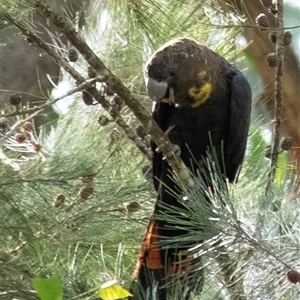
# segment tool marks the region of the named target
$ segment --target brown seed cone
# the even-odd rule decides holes
[[[37,152],[41,151],[42,147],[41,145],[37,143],[34,143],[32,144],[35,151]]]
[[[78,59],[78,54],[76,50],[74,49],[70,49],[68,52],[68,57],[71,62],[76,62]]]
[[[88,106],[93,104],[93,98],[87,91],[83,91],[82,94],[82,98],[85,104]]]
[[[18,106],[16,105],[20,104],[22,98],[21,94],[16,93],[10,96],[10,104],[13,105]]]
[[[273,43],[276,43],[277,38],[276,33],[277,32],[270,32],[268,36],[269,40]]]
[[[15,136],[15,140],[19,143],[23,143],[27,138],[27,136],[23,133],[17,133]]]
[[[140,208],[140,204],[137,202],[134,201],[129,203],[124,203],[124,205],[128,213],[132,213],[138,211]]]
[[[266,147],[265,150],[265,157],[269,159],[271,158],[271,153],[272,149],[270,145]]]
[[[101,115],[98,120],[98,122],[101,126],[105,126],[110,122],[108,118],[105,116]]]
[[[59,194],[55,196],[53,200],[52,205],[55,207],[62,207],[64,204],[65,200],[65,196],[63,194]]]
[[[289,281],[294,284],[299,283],[300,283],[300,274],[299,272],[294,270],[291,270],[287,272],[287,276]]]
[[[287,46],[291,45],[292,41],[292,35],[290,31],[286,31],[284,34],[284,45]]]
[[[265,7],[268,8],[272,8],[272,4],[273,6],[272,0],[260,0],[261,4]]]
[[[258,15],[255,20],[256,25],[260,27],[269,27],[269,22],[267,16],[264,14],[262,13]],[[260,29],[263,30],[263,28]]]
[[[276,54],[277,53],[269,53],[267,56],[267,62],[270,67],[277,67],[278,65],[278,58]]]
[[[97,75],[94,69],[90,66],[89,66],[87,70],[89,78],[93,78],[97,76]]]
[[[94,190],[92,186],[88,185],[81,187],[79,191],[79,196],[80,196],[82,200],[86,200],[93,194]]]
[[[144,126],[141,125],[137,127],[136,130],[137,135],[142,139],[144,139],[148,134]]]
[[[28,121],[23,124],[23,128],[27,131],[32,132],[33,130],[33,124],[30,122]]]
[[[291,149],[292,145],[292,143],[293,139],[290,137],[286,137],[286,139],[285,137],[281,143],[281,149],[284,151],[289,151]]]

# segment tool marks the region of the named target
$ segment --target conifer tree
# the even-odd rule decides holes
[[[5,34],[12,26],[26,37],[31,46],[41,49],[41,54],[51,57],[61,70],[61,80],[57,87],[69,86],[57,95],[45,90],[42,104],[28,107],[22,102],[22,93],[11,91],[7,104],[3,105],[1,120],[0,186],[1,206],[0,292],[3,299],[40,299],[32,284],[35,278],[60,278],[63,286],[63,299],[99,299],[99,287],[114,278],[124,289],[129,287],[141,239],[155,202],[155,195],[151,180],[149,140],[156,137],[149,134],[154,127],[144,126],[149,119],[143,109],[138,110],[129,100],[139,100],[150,112],[151,106],[143,81],[142,67],[152,51],[169,39],[179,36],[188,36],[206,44],[236,65],[247,66],[241,49],[234,42],[247,18],[225,14],[220,7],[207,1],[199,6],[193,1],[139,1],[86,1],[78,11],[60,10],[61,19],[57,18],[55,4],[49,8],[42,1],[34,0],[11,1],[5,0],[0,4],[1,31]],[[211,169],[211,178],[215,194],[210,196],[211,208],[197,200],[203,196],[203,181],[193,177],[195,187],[185,205],[190,213],[188,223],[182,212],[169,207],[170,215],[174,215],[179,227],[188,228],[187,241],[205,240],[190,250],[195,269],[191,279],[197,279],[204,271],[205,279],[203,292],[193,299],[297,299],[299,295],[300,214],[297,208],[299,204],[299,188],[293,166],[287,162],[285,155],[289,141],[282,142],[280,151],[280,135],[274,135],[278,141],[271,148],[272,167],[270,172],[269,159],[265,157],[266,142],[260,129],[263,123],[257,110],[253,118],[246,159],[238,184],[228,189],[211,157],[207,162]],[[37,128],[34,119],[52,105],[59,113],[59,117]],[[31,18],[33,12],[43,15],[49,24],[57,26],[55,31],[40,32]],[[176,287],[170,299],[180,299]],[[178,240],[165,240],[166,244],[181,242]],[[199,264],[197,257],[203,257],[203,263]],[[266,26],[258,20],[258,27]],[[71,29],[78,34],[74,39]]]

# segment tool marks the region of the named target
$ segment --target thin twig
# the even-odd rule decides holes
[[[52,49],[49,45],[44,42],[33,32],[21,23],[15,20],[8,14],[3,14],[6,20],[11,23],[15,26],[25,35],[29,37],[31,41],[39,47],[44,50],[54,59],[57,64],[67,72],[75,79],[78,84],[82,84],[85,82],[85,78],[78,72],[63,58]],[[112,117],[115,121],[124,131],[127,136],[148,159],[151,160],[151,154],[148,148],[135,131],[131,129],[120,114],[115,110],[114,110],[110,104],[100,92],[93,86],[88,88],[88,91],[102,106]],[[105,76],[98,75],[98,80],[104,80]]]
[[[31,113],[45,109],[51,106],[57,102],[63,99],[76,93],[84,90],[90,87],[97,81],[99,81],[99,77],[97,77],[90,80],[86,80],[86,81],[80,84],[75,88],[69,91],[63,95],[59,97],[52,100],[47,101],[47,102],[41,105],[26,109],[16,111],[12,113],[5,115],[1,116],[5,118],[12,117],[17,115],[21,115]]]
[[[36,111],[24,119],[21,120],[15,123],[5,135],[0,138],[0,145],[3,145],[6,140],[13,134],[17,131],[19,127],[20,127],[26,122],[30,120],[43,111],[43,108]]]
[[[278,156],[278,152],[280,140],[280,128],[282,120],[282,110],[283,88],[283,74],[284,52],[284,31],[278,28],[283,28],[283,0],[277,0],[277,14],[276,23],[277,29],[276,34],[276,55],[278,59],[278,65],[275,71],[275,96],[274,94],[275,102],[275,123],[274,128],[273,141],[271,149],[271,154],[270,171],[268,177],[268,181],[266,189],[266,193],[268,194],[273,184],[275,178]]]
[[[266,31],[283,30],[289,30],[296,29],[300,28],[300,25],[291,26],[285,27],[263,27],[255,25],[248,25],[244,24],[234,25],[224,25],[206,24],[201,24],[201,26],[211,27],[223,29],[226,28],[248,28],[257,29],[261,30],[262,28]]]
[[[72,26],[65,21],[60,15],[52,11],[49,6],[38,0],[25,0],[30,4],[62,32],[65,36],[80,53],[88,63],[110,88],[121,98],[143,125],[155,143],[164,155],[169,164],[184,188],[188,188],[193,185],[193,181],[187,168],[180,158],[179,154],[175,154],[173,150],[173,146],[168,137],[163,132],[154,120],[146,108],[138,100],[133,97],[131,93],[124,85],[121,80],[112,73],[86,43],[77,33]]]

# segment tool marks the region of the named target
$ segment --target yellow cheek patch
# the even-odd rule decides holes
[[[204,103],[210,96],[210,95],[212,91],[212,84],[208,82],[206,82],[200,87],[198,87],[192,86],[188,91],[189,96],[194,99],[195,102],[190,106],[192,107],[197,107]]]

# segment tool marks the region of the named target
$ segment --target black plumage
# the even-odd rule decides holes
[[[206,168],[204,162],[208,150],[213,148],[222,174],[231,182],[235,181],[244,157],[250,120],[251,104],[251,89],[245,76],[219,55],[208,48],[188,39],[177,39],[169,42],[156,51],[149,60],[146,66],[145,73],[149,95],[155,103],[153,118],[167,135],[173,144],[179,146],[183,162],[192,170],[198,169],[205,177]],[[179,260],[178,253],[185,249],[162,249],[160,242],[160,237],[180,236],[185,234],[184,230],[174,230],[170,222],[163,221],[158,217],[164,208],[159,205],[160,202],[182,208],[182,204],[169,190],[179,190],[171,177],[172,170],[160,152],[156,150],[156,145],[152,143],[153,157],[153,172],[154,184],[157,195],[157,204],[145,236],[136,272],[136,280],[146,289],[158,283],[157,299],[162,300],[166,299],[167,289],[163,287],[169,275],[183,273],[176,266]],[[181,299],[189,299],[187,295]],[[139,296],[133,299],[143,299]]]

